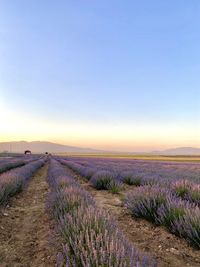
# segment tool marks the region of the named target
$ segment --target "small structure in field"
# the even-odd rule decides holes
[[[44,153],[47,155],[50,153],[46,152]]]
[[[25,155],[30,154],[31,154],[31,151],[29,150],[25,150],[24,153]]]

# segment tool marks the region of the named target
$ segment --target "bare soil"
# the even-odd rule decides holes
[[[87,180],[68,169],[75,178],[78,179],[82,186],[88,191],[89,191],[96,201],[97,206],[109,211],[110,215],[115,219],[119,227],[124,233],[130,241],[134,244],[140,249],[156,258],[160,267],[184,267],[188,266],[193,267],[200,267],[200,250],[194,248],[188,244],[185,240],[175,236],[167,231],[164,227],[156,226],[146,220],[132,217],[126,208],[123,207],[122,199],[127,192],[131,190],[134,190],[134,186],[126,186],[126,189],[121,194],[115,195],[106,191],[99,191],[93,188]]]
[[[51,228],[51,222],[45,209],[46,198],[49,190],[46,182],[47,166],[46,164],[32,177],[26,189],[15,197],[12,198],[10,203],[4,210],[0,210],[0,267],[46,267],[55,265],[54,258],[54,251],[50,244]]]

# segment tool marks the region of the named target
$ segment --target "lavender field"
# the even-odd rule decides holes
[[[155,261],[137,249],[132,245],[129,242],[121,232],[107,213],[97,207],[94,200],[89,193],[83,189],[77,181],[68,173],[66,173],[61,165],[55,161],[51,161],[48,176],[48,181],[52,188],[52,192],[49,199],[49,209],[56,221],[58,225],[59,232],[63,240],[60,246],[62,250],[58,255],[57,266],[107,266],[109,267],[114,266],[135,267],[139,266],[143,267],[148,266],[157,266]]]
[[[32,266],[85,267],[97,267],[101,266],[112,267],[143,267],[192,266],[200,266],[200,256],[200,164],[188,162],[184,163],[112,158],[78,157],[44,156],[36,156],[5,158],[0,161],[1,172],[0,177],[0,223],[3,230],[0,234],[0,263],[12,264],[16,262],[15,255],[20,256],[25,264],[32,257]],[[16,243],[19,238],[21,246]],[[46,265],[40,265],[41,261]],[[16,230],[10,232],[11,228]],[[43,251],[42,255],[39,251]]]
[[[157,225],[164,225],[170,232],[175,234],[181,238],[184,238],[192,245],[200,248],[200,165],[197,163],[185,163],[165,162],[130,160],[86,158],[69,158],[65,159],[59,159],[60,162],[87,179],[88,179],[91,185],[98,190],[108,190],[113,193],[118,193],[124,190],[125,184],[132,186],[133,190],[124,196],[124,205],[130,212],[133,216],[147,219]]]

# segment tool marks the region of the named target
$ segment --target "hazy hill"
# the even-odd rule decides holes
[[[162,151],[154,151],[153,154],[166,155],[200,155],[200,148],[186,147],[178,147],[180,148],[169,149]]]
[[[30,150],[34,153],[43,153],[47,151],[47,152],[54,153],[105,153],[115,153],[117,154],[121,152],[116,152],[106,151],[89,148],[84,148],[65,145],[58,144],[50,142],[42,141],[37,141],[29,142],[23,141],[20,141],[16,142],[0,142],[0,152],[6,151],[11,152],[18,153],[22,153],[26,150]],[[200,155],[200,148],[186,147],[178,147],[180,148],[169,149],[161,151],[154,151],[150,154],[161,155]],[[130,152],[126,154],[137,154],[137,152]]]
[[[83,148],[70,146],[53,143],[49,142],[41,141],[34,141],[32,142],[20,141],[18,142],[0,142],[0,152],[6,151],[13,152],[22,153],[26,150],[30,150],[34,153],[43,153],[47,151],[47,152],[54,153],[65,153],[63,152],[70,153],[99,153],[104,151],[102,151],[88,148]]]

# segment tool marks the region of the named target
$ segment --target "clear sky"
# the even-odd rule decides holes
[[[200,0],[170,0],[166,1],[154,0],[126,0],[57,0],[0,0],[0,141],[23,140],[43,140],[52,141],[64,144],[107,149],[129,151],[149,151],[153,149],[158,149],[181,146],[193,146],[200,147]]]

